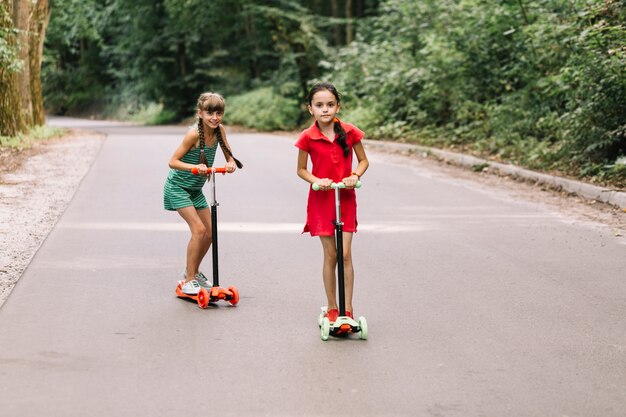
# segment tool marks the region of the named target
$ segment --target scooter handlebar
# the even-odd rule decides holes
[[[346,186],[343,182],[339,182],[337,183],[333,182],[331,185],[332,190],[333,189],[338,188],[346,188]],[[319,191],[320,189],[320,187],[318,183],[314,183],[313,185],[312,183],[312,189],[315,191]],[[354,188],[360,188],[361,186],[361,182],[359,181],[358,180]]]
[[[224,174],[227,172],[225,167],[209,167],[208,170],[210,172],[216,173],[220,173]],[[199,173],[198,168],[194,167],[191,171],[193,175],[199,175]]]

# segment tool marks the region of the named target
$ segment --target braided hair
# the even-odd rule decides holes
[[[312,104],[313,97],[317,92],[326,90],[333,94],[337,100],[337,104],[339,104],[341,99],[341,95],[333,84],[327,83],[318,83],[312,87],[307,96],[307,101],[309,105],[313,105]],[[341,146],[345,158],[350,155],[350,149],[347,144],[346,139],[346,133],[340,123],[339,119],[335,118],[334,121],[334,132],[337,136],[336,142]]]
[[[224,112],[225,106],[225,101],[222,96],[216,93],[207,92],[201,95],[198,100],[197,107],[199,110],[203,110],[211,112],[216,111]],[[200,158],[199,163],[208,165],[204,149],[205,147],[205,140],[204,127],[202,119],[198,117],[197,125],[197,129],[199,137],[200,147]],[[223,139],[220,126],[218,126],[215,131],[216,137],[221,149],[227,157],[232,157],[237,167],[241,169],[244,165],[236,158],[235,158]]]

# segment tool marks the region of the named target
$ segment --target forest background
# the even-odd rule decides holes
[[[193,116],[196,98],[203,91],[217,91],[227,98],[226,123],[262,130],[297,130],[311,122],[304,101],[307,89],[316,81],[332,81],[343,94],[341,118],[365,130],[368,138],[402,141],[466,152],[488,159],[626,189],[626,4],[621,0],[325,0],[295,1],[209,0],[0,0],[0,146],[23,147],[44,123],[44,113],[134,120],[153,124],[182,122]]]

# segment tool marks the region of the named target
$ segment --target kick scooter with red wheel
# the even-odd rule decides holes
[[[327,307],[323,308],[318,320],[321,332],[321,340],[327,341],[330,335],[337,337],[347,336],[351,333],[359,333],[360,339],[367,340],[368,332],[366,319],[361,316],[356,322],[353,318],[346,315],[345,304],[344,270],[343,259],[343,222],[341,221],[340,200],[340,190],[347,187],[342,181],[338,183],[332,183],[331,187],[335,195],[335,208],[336,214],[334,223],[335,227],[335,233],[337,260],[337,275],[339,298],[339,315],[336,321],[333,323],[326,317]],[[314,191],[319,191],[319,185],[315,182],[312,187]],[[357,182],[355,188],[360,188],[361,183]]]
[[[219,204],[216,199],[215,182],[216,173],[226,174],[226,168],[209,168],[210,175],[209,182],[211,185],[211,211],[212,233],[212,250],[213,282],[211,290],[201,288],[197,295],[191,295],[183,293],[182,288],[184,281],[179,281],[175,291],[178,297],[185,298],[189,298],[197,301],[199,307],[204,309],[208,307],[209,303],[213,303],[222,300],[227,301],[234,307],[239,301],[239,293],[236,287],[232,286],[224,288],[219,285],[218,248],[217,217],[217,207]],[[193,167],[192,173],[198,176],[198,169]]]

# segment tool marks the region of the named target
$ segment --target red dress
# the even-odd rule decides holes
[[[316,123],[302,132],[295,146],[308,153],[312,163],[312,174],[319,178],[328,178],[336,182],[340,181],[349,176],[352,171],[353,145],[361,141],[365,133],[352,124],[340,122],[346,133],[346,142],[350,150],[348,157],[343,157],[343,150],[336,140],[331,142],[319,129]],[[308,197],[307,210],[307,220],[302,233],[310,232],[311,236],[334,236],[335,209],[334,192],[328,191],[314,191],[310,189]],[[340,193],[341,209],[341,219],[344,224],[343,231],[348,232],[357,232],[356,203],[356,194],[354,190],[341,189]]]

